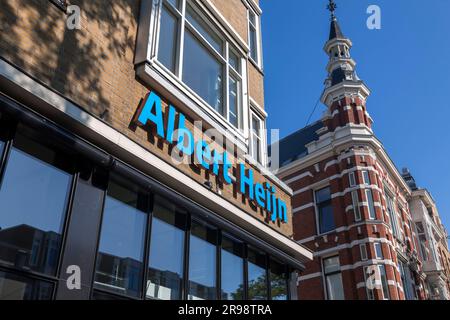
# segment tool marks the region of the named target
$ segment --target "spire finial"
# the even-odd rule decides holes
[[[328,4],[327,8],[331,13],[331,20],[335,20],[336,19],[335,12],[336,8],[337,10],[337,6],[335,2],[333,1],[335,0],[329,0],[329,4]]]

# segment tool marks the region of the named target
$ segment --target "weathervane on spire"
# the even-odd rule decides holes
[[[327,8],[331,13],[331,19],[334,20],[336,19],[335,13],[334,15],[336,8],[337,10],[337,6],[335,2],[333,1],[335,0],[329,0],[329,4],[328,4]]]

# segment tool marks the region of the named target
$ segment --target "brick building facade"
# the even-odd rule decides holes
[[[61,0],[0,0],[0,298],[39,299],[296,299],[295,276],[312,257],[311,251],[292,240],[291,189],[268,171],[266,165],[264,93],[260,21],[261,11],[258,0],[117,0],[111,1]],[[74,265],[82,271],[80,290],[70,290],[65,283]],[[177,153],[183,162],[172,162]]]
[[[306,265],[306,271],[298,278],[298,293],[300,299],[395,299],[426,299],[425,284],[426,275],[421,261],[413,217],[408,202],[413,193],[372,130],[373,121],[366,105],[370,90],[355,72],[355,63],[350,54],[352,43],[350,39],[345,37],[334,14],[335,4],[330,0],[330,8],[332,12],[330,35],[324,49],[329,58],[327,67],[328,75],[321,101],[327,108],[321,120],[292,134],[271,146],[272,150],[279,148],[281,166],[276,174],[293,189],[294,239],[314,252],[314,260]]]

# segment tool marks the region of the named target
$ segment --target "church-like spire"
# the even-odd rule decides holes
[[[329,107],[330,114],[338,114],[336,108],[346,107],[345,113],[352,112],[353,108],[348,107],[349,101],[357,101],[352,103],[356,103],[358,108],[357,113],[363,108],[366,99],[370,93],[370,91],[356,73],[356,63],[352,58],[350,52],[352,45],[352,41],[344,36],[336,17],[335,13],[337,6],[334,0],[330,0],[327,8],[331,14],[331,21],[329,38],[324,47],[324,50],[329,57],[329,61],[327,65],[328,76],[325,82],[325,89],[321,99],[323,103]],[[363,115],[356,117],[352,116],[346,120],[339,120],[346,122],[365,123],[369,128],[371,124],[365,111]],[[339,123],[340,127],[346,123]],[[341,109],[340,114],[345,112]]]
[[[329,0],[329,3],[327,7],[331,14],[331,21],[329,39],[330,40],[337,38],[344,38],[344,36],[337,21],[337,19],[335,13],[336,8],[337,10],[337,6],[336,4],[333,0]]]

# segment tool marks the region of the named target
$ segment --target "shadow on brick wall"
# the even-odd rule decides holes
[[[97,116],[104,115],[107,121],[115,89],[122,86],[126,89],[128,84],[122,82],[133,70],[134,47],[139,11],[139,0],[110,0],[106,1],[76,0],[68,1],[69,5],[77,5],[81,11],[81,29],[70,30],[66,25],[68,16],[48,0],[0,0],[0,55],[6,60],[27,72],[32,76],[73,101],[90,113]]]

